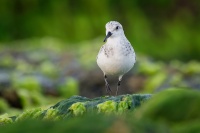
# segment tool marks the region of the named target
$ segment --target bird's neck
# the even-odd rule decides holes
[[[107,39],[107,44],[111,44],[112,46],[112,44],[116,45],[117,44],[122,44],[120,43],[122,40],[126,40],[126,39],[125,35],[120,35],[122,36],[111,36],[111,37]]]

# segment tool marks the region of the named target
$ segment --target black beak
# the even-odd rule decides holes
[[[112,34],[111,32],[108,32],[103,42],[106,42],[107,40]]]

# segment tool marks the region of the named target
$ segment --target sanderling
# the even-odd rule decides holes
[[[106,91],[110,93],[111,93],[111,90],[107,81],[107,75],[115,75],[119,77],[119,79],[117,85],[116,95],[117,95],[120,84],[120,83],[122,80],[123,75],[129,71],[133,66],[136,61],[136,56],[133,48],[130,43],[127,39],[124,33],[122,25],[118,22],[114,21],[111,21],[106,24],[106,36],[104,40],[104,42],[106,42],[101,48],[97,56],[97,63],[101,70],[103,71],[106,88]]]

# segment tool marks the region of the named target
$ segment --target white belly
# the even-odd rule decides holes
[[[117,76],[123,75],[129,71],[133,66],[135,62],[135,53],[134,53],[127,55],[119,54],[115,53],[115,54],[111,56],[107,56],[103,53],[105,52],[100,52],[98,56],[97,63],[101,70],[107,75],[119,75]]]

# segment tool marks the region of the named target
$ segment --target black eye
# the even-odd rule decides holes
[[[118,27],[117,25],[116,30],[119,29],[119,25]]]

